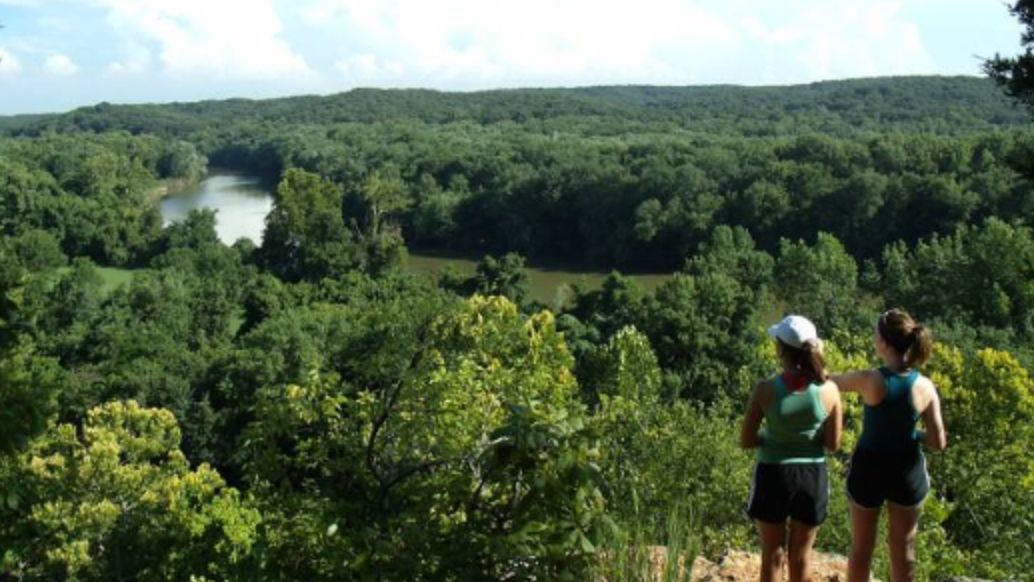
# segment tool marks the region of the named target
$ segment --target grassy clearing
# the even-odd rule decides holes
[[[139,271],[138,269],[126,269],[110,267],[105,267],[97,266],[96,269],[102,280],[103,284],[102,289],[104,293],[110,293],[119,287],[129,283]],[[55,272],[59,275],[64,275],[70,271],[71,267],[59,267]]]
[[[609,273],[605,272],[577,271],[560,269],[528,267],[530,297],[547,305],[562,304],[566,296],[570,294],[570,286],[577,284],[584,288],[593,289],[598,288]],[[465,276],[472,276],[476,270],[477,261],[469,259],[410,254],[407,263],[408,269],[415,272],[431,274],[439,273],[446,268],[450,268]],[[672,274],[639,274],[629,276],[634,279],[647,291],[651,291],[664,282],[672,278]]]
[[[105,292],[110,292],[121,286],[129,283],[136,274],[137,270],[108,267],[98,267],[97,269],[104,283],[103,288]]]

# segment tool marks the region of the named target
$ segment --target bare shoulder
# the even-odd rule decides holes
[[[924,391],[935,392],[936,390],[935,386],[932,380],[928,377],[924,375],[920,374],[916,379],[914,387]]]
[[[774,393],[774,382],[770,379],[765,379],[757,382],[752,393],[756,396],[761,396],[770,395]]]
[[[752,393],[751,399],[759,405],[762,409],[766,408],[772,401],[774,397],[774,382],[770,379],[766,379],[758,382],[755,386]]]
[[[820,388],[820,395],[823,403],[827,409],[831,409],[840,399],[840,391],[837,384],[831,379],[823,383]]]
[[[827,396],[839,397],[840,391],[838,385],[832,379],[827,379],[820,387],[821,393],[823,396]]]
[[[933,402],[938,399],[937,389],[931,379],[921,374],[913,385],[912,393],[914,406],[919,411],[923,411]]]

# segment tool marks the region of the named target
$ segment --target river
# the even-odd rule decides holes
[[[161,200],[160,211],[164,225],[183,219],[192,209],[209,208],[216,211],[216,232],[221,241],[230,246],[239,238],[248,238],[260,245],[264,227],[264,221],[273,204],[271,188],[267,183],[255,176],[224,170],[214,170],[197,185],[184,191],[172,193]],[[571,285],[577,283],[589,288],[598,287],[607,273],[594,271],[555,269],[532,266],[528,268],[530,292],[533,298],[549,305],[555,305],[562,302]],[[411,253],[408,258],[407,267],[414,272],[435,273],[448,266],[466,275],[474,274],[476,264],[474,260]],[[668,274],[647,274],[633,276],[646,289],[651,290],[672,276]]]
[[[208,208],[216,211],[216,232],[221,241],[230,246],[239,238],[248,238],[260,245],[266,216],[272,208],[273,198],[269,186],[257,177],[226,171],[214,171],[198,184],[186,190],[170,194],[161,200],[160,205],[163,226],[182,219],[193,209]]]

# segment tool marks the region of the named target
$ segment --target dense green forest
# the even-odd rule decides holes
[[[929,461],[934,486],[919,533],[920,568],[927,579],[957,574],[1029,580],[1034,569],[1034,377],[1034,186],[1034,137],[1027,114],[983,78],[885,78],[778,88],[617,87],[453,93],[361,90],[335,96],[83,108],[66,114],[0,119],[0,475],[0,575],[13,579],[315,579],[322,580],[633,579],[651,544],[710,555],[754,544],[751,523],[742,515],[752,461],[737,445],[735,428],[751,383],[776,371],[775,351],[763,331],[772,312],[803,312],[818,323],[836,371],[873,365],[872,324],[883,307],[902,304],[931,326],[940,342],[927,372],[940,388],[951,445]],[[162,228],[155,197],[164,184],[196,180],[210,163],[264,175],[278,183],[263,242],[219,243],[211,211]],[[574,288],[567,300],[547,306],[528,299],[524,257],[561,259],[609,268],[675,271],[675,277],[650,293],[616,271],[597,289]],[[415,275],[404,270],[408,248],[486,253],[473,277]],[[819,548],[844,553],[850,541],[845,499],[833,494],[831,518],[819,535]],[[849,399],[846,449],[832,459],[834,491],[843,490],[843,464],[860,428],[859,403]],[[108,289],[97,266],[134,268],[130,282]]]
[[[857,259],[876,258],[887,244],[900,240],[909,244],[994,215],[1008,221],[1030,214],[1030,187],[1018,177],[1032,174],[1033,146],[1025,112],[1000,94],[989,80],[969,78],[904,78],[834,82],[787,88],[649,88],[627,87],[450,94],[425,91],[356,91],[336,96],[144,106],[96,106],[53,117],[35,117],[13,132],[27,137],[121,131],[182,141],[216,165],[244,169],[279,181],[287,168],[299,168],[328,178],[343,190],[348,221],[363,222],[363,198],[378,187],[395,200],[388,210],[411,248],[480,253],[518,252],[529,257],[628,270],[674,270],[721,224],[746,227],[764,250],[775,252],[781,239],[822,231],[835,235]],[[190,151],[180,150],[160,168],[166,173],[188,174],[194,170]]]
[[[822,82],[802,86],[749,88],[733,86],[671,87],[622,86],[557,89],[526,89],[455,93],[426,90],[391,90],[361,89],[324,97],[311,96],[261,100],[234,99],[221,101],[125,106],[103,103],[61,115],[26,115],[0,119],[0,127],[19,133],[123,129],[131,132],[178,136],[211,130],[231,122],[294,124],[371,123],[389,120],[417,121],[429,124],[447,124],[465,121],[481,124],[518,123],[539,131],[550,131],[549,121],[565,127],[590,125],[595,133],[658,123],[661,130],[685,129],[722,135],[767,136],[816,131],[838,135],[895,130],[945,134],[960,134],[1027,123],[1027,113],[986,79],[967,77],[892,77]]]

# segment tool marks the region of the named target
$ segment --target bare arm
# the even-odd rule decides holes
[[[840,391],[845,392],[853,392],[863,394],[873,385],[873,370],[865,370],[842,374],[838,374],[831,376],[831,380],[835,383]]]
[[[761,439],[759,435],[759,430],[764,414],[761,402],[761,394],[763,383],[759,383],[752,392],[747,404],[745,415],[741,427],[740,446],[745,449],[751,449],[761,446]]]
[[[935,387],[929,382],[927,389],[929,396],[929,400],[926,406],[921,413],[923,420],[925,431],[925,435],[923,439],[924,444],[933,450],[942,451],[946,449],[947,445],[947,439],[946,432],[942,417],[939,396]]]
[[[824,401],[832,404],[832,408],[830,408],[823,427],[823,435],[824,445],[827,450],[831,452],[838,451],[841,445],[843,422],[843,408],[839,393],[835,387],[831,387],[824,397]]]

